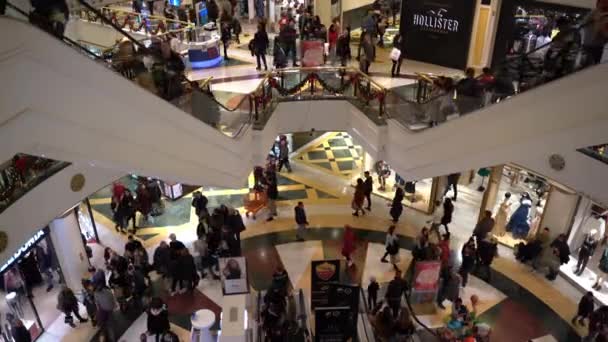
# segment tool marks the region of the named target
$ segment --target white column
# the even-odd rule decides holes
[[[250,23],[252,22],[255,16],[254,0],[247,0],[248,6],[248,16]]]
[[[66,285],[75,291],[81,287],[81,278],[86,275],[89,265],[83,243],[81,238],[79,224],[76,216],[74,210],[70,210],[61,217],[55,219],[49,224],[50,232],[50,236],[54,246],[58,261],[65,279]]]

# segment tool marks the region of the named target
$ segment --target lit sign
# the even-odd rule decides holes
[[[459,25],[459,21],[455,19],[444,18],[444,14],[448,12],[448,10],[444,8],[440,8],[437,10],[428,10],[427,14],[413,14],[413,25],[422,27],[424,29],[428,29],[434,32],[441,33],[458,32]]]
[[[39,230],[36,234],[26,241],[24,245],[23,245],[14,253],[12,257],[8,259],[6,263],[5,262],[1,268],[0,266],[0,273],[4,272],[4,271],[16,261],[23,255],[29,251],[45,234],[45,230]]]

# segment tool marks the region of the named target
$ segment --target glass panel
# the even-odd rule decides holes
[[[578,150],[578,151],[587,155],[595,159],[608,164],[608,145],[604,144],[605,145],[600,145],[583,148]]]
[[[17,154],[13,159],[0,165],[0,213],[32,189],[45,180],[69,165],[70,163],[43,158],[36,157],[24,154]]]
[[[2,298],[0,302],[0,307],[3,314],[0,320],[2,327],[2,333],[7,335],[4,340],[12,341],[12,338],[7,338],[11,332],[11,328],[21,331],[24,334],[29,334],[34,341],[42,332],[42,329],[37,318],[35,310],[30,299],[31,289],[26,282],[28,279],[22,271],[21,268],[27,261],[23,263],[20,261],[18,265],[14,265],[3,274],[2,291],[0,291]]]

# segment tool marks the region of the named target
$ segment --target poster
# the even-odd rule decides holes
[[[405,54],[407,58],[454,68],[462,69],[466,68],[476,2],[472,0],[409,0],[403,2],[401,13],[401,21],[400,32],[405,39]]]
[[[414,283],[413,290],[420,292],[433,292],[438,290],[438,286],[439,278],[441,267],[441,261],[420,261],[415,263]]]
[[[354,335],[357,324],[356,318],[353,314],[352,310],[348,307],[329,307],[327,308],[319,308],[315,309],[315,342],[339,342],[354,341]]]
[[[330,284],[339,282],[340,278],[340,260],[323,260],[321,261],[311,261],[311,267],[312,271],[311,278],[311,309],[318,307],[324,307],[329,306]]]
[[[320,40],[307,40],[305,41],[301,41],[301,63],[302,67],[313,67],[320,66],[324,65],[324,42]]]
[[[231,257],[227,258],[219,258],[219,264],[220,274],[222,285],[222,290],[224,295],[241,294],[249,292],[248,284],[246,260],[245,257]]]

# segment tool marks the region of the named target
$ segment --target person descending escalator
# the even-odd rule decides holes
[[[33,10],[30,15],[30,22],[35,25],[52,34],[59,38],[63,37],[66,24],[69,18],[69,9],[65,0],[30,0]]]

